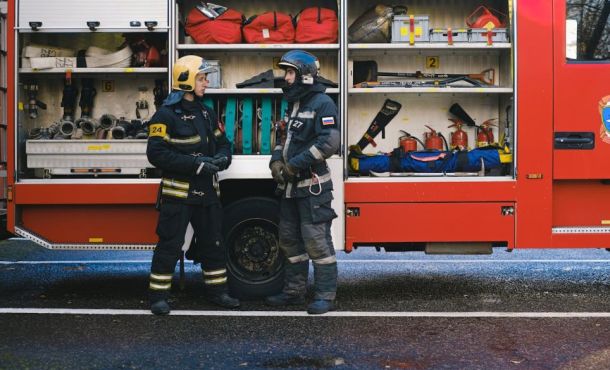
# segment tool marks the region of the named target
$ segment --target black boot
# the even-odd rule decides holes
[[[166,299],[162,299],[152,303],[150,309],[153,314],[158,315],[166,315],[170,313],[170,307]]]
[[[169,295],[168,291],[149,290],[148,296],[149,294],[150,309],[153,314],[158,315],[166,315],[170,313],[170,307],[168,303]]]
[[[240,301],[237,299],[232,297],[226,292],[216,294],[212,294],[208,296],[208,300],[212,303],[224,308],[238,308],[240,305]]]
[[[276,295],[265,297],[265,303],[270,306],[279,306],[298,305],[302,305],[305,303],[305,299],[303,296],[291,295],[282,292]]]
[[[310,314],[323,314],[336,309],[335,306],[334,301],[332,300],[317,299],[312,302],[307,308],[307,312]]]

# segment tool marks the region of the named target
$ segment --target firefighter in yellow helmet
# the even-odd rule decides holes
[[[221,234],[221,205],[213,184],[215,174],[227,168],[231,162],[231,146],[213,110],[203,105],[202,98],[208,85],[207,74],[217,72],[206,60],[198,56],[189,55],[178,59],[173,68],[172,91],[163,104],[150,120],[147,156],[150,163],[163,171],[160,192],[160,213],[156,230],[159,238],[152,260],[149,288],[149,293],[152,313],[160,315],[170,313],[170,308],[167,301],[176,263],[180,256],[189,224],[194,231],[193,242],[186,257],[201,265],[208,301],[226,308],[235,308],[240,305],[239,301],[229,295],[227,281],[226,256]]]

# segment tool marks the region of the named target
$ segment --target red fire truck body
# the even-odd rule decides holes
[[[534,1],[525,0],[497,1],[509,15],[511,43],[502,51],[506,61],[504,86],[511,89],[505,100],[512,100],[513,119],[511,123],[513,167],[508,176],[486,177],[455,177],[389,178],[355,177],[348,174],[347,148],[338,157],[338,171],[334,197],[339,201],[337,212],[342,215],[334,222],[336,248],[348,252],[360,246],[379,246],[397,250],[420,250],[415,246],[444,245],[447,251],[468,253],[468,245],[487,245],[514,248],[610,248],[610,140],[606,140],[601,103],[610,93],[610,65],[607,61],[571,59],[570,21],[567,15],[570,0]],[[159,185],[158,180],[113,178],[93,181],[89,178],[56,176],[50,179],[32,180],[19,175],[18,127],[23,104],[18,90],[22,83],[19,62],[21,44],[20,33],[29,27],[20,23],[20,4],[9,0],[6,18],[6,102],[7,227],[11,233],[27,237],[49,248],[98,249],[151,249],[157,241],[155,230],[158,214],[154,207]],[[352,14],[347,1],[339,1],[340,39],[334,54],[339,90],[336,94],[342,114],[342,129],[360,137],[374,114],[362,119],[366,123],[353,129],[359,100],[370,96],[348,86],[349,60],[358,58],[359,47],[347,45],[347,28],[359,14]],[[248,199],[274,198],[266,157],[255,165],[237,155],[231,174],[221,186],[225,208]],[[440,47],[421,51],[427,55],[466,52],[457,46],[457,52]],[[169,41],[170,60],[186,50]],[[420,101],[414,100],[404,104],[403,111],[407,112]],[[463,0],[469,7],[463,14],[470,14],[477,2]],[[508,104],[501,98],[496,110],[500,114]],[[352,144],[350,136],[344,133],[344,149]],[[435,93],[424,91],[411,99],[419,99]],[[592,135],[591,149],[580,147]],[[559,137],[568,137],[567,147],[561,147]],[[277,47],[276,57],[291,47]],[[178,17],[169,5],[168,18]],[[460,97],[460,93],[450,93],[442,97]],[[367,2],[360,1],[358,6],[363,10]],[[403,96],[392,89],[390,96]]]
[[[599,138],[601,121],[598,102],[609,93],[610,65],[606,63],[571,63],[566,61],[566,1],[518,1],[516,15],[516,111],[517,123],[515,159],[517,165],[515,179],[485,183],[460,182],[406,183],[345,183],[345,209],[359,208],[360,217],[346,217],[346,251],[355,245],[382,242],[456,242],[497,241],[506,242],[509,248],[610,248],[610,189],[607,179],[610,174],[610,146]],[[588,132],[595,133],[595,148],[591,150],[554,150],[554,132]],[[500,211],[504,207],[514,207],[514,214],[505,215]]]

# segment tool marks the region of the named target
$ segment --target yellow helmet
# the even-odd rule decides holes
[[[176,62],[173,67],[172,89],[184,91],[193,91],[195,86],[195,79],[197,74],[202,73],[212,73],[218,71],[215,67],[211,65],[202,57],[193,55],[190,55],[179,58]]]

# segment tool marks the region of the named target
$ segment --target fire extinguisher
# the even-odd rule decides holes
[[[419,139],[410,135],[409,133],[402,130],[399,131],[404,134],[403,135],[399,137],[399,144],[401,148],[402,148],[404,152],[408,152],[417,151],[417,144],[420,143],[422,147],[425,147],[424,143]]]
[[[429,126],[425,125],[430,131],[424,133],[425,149],[428,150],[436,150],[443,151],[443,142],[445,142],[445,147],[447,147],[446,141],[442,135]]]
[[[466,132],[461,129],[464,123],[460,120],[455,118],[449,118],[450,121],[455,122],[447,128],[456,127],[456,131],[450,133],[451,149],[464,150],[468,150],[468,136]]]
[[[491,145],[494,143],[493,127],[497,127],[498,126],[492,123],[496,118],[487,120],[477,127],[478,128],[477,141],[477,147],[483,147]]]

